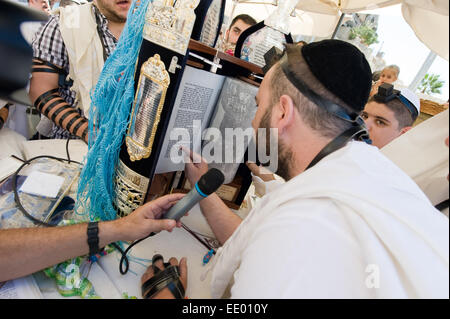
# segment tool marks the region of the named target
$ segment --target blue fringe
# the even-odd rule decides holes
[[[81,173],[78,189],[76,213],[81,214],[87,214],[90,220],[116,220],[116,212],[113,207],[115,169],[118,159],[123,136],[128,126],[128,119],[134,96],[134,79],[135,67],[143,37],[142,32],[144,26],[146,13],[148,5],[152,0],[134,0],[129,10],[127,21],[114,51],[106,61],[96,86],[91,91],[91,104],[89,122],[89,149],[84,167]]]

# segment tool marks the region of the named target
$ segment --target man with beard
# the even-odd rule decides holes
[[[359,115],[366,103],[371,89],[371,70],[363,54],[351,44],[337,40],[325,40],[301,46],[289,46],[281,59],[265,75],[256,97],[258,109],[253,121],[253,128],[277,129],[278,135],[278,169],[276,173],[287,181],[262,198],[244,220],[235,214],[214,193],[200,202],[202,212],[222,246],[210,262],[212,269],[211,297],[255,298],[448,298],[449,261],[449,220],[437,211],[413,181],[374,147],[360,140],[367,140],[367,132]],[[172,297],[170,285],[152,285],[165,267],[162,258],[158,258],[142,277],[143,295]],[[207,170],[208,164],[202,163],[186,163],[186,175],[193,186]],[[175,267],[178,261],[172,258],[169,263]]]
[[[97,81],[105,60],[113,51],[124,27],[131,0],[94,0],[93,2],[81,5],[73,5],[61,8],[38,33],[33,44],[34,57],[30,87],[30,99],[34,105],[43,115],[37,129],[42,136],[53,138],[65,138],[71,135],[88,141],[88,121],[87,117],[90,105],[90,91]]]

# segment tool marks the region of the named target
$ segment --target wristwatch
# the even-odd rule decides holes
[[[99,231],[98,226],[98,222],[90,222],[88,223],[87,232],[87,240],[89,248],[89,255],[90,257],[94,256],[102,251],[104,249],[100,249],[99,244],[99,239],[98,235]]]

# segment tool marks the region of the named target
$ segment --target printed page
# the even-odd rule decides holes
[[[32,275],[26,277],[20,278],[2,283],[0,283],[0,299],[42,299],[43,297],[35,280]]]
[[[179,149],[181,145],[200,153],[201,149],[201,135],[203,131],[207,126],[214,109],[225,78],[224,76],[186,66],[180,85],[166,133],[157,165],[155,173],[161,173],[184,170],[183,152]]]
[[[248,145],[252,138],[253,132],[251,123],[256,112],[256,107],[255,97],[259,88],[236,78],[227,78],[225,82],[217,104],[215,112],[211,119],[209,127],[216,131],[205,132],[202,150],[202,155],[208,162],[210,168],[214,167],[222,171],[225,176],[225,184],[232,182],[240,164],[243,160]]]

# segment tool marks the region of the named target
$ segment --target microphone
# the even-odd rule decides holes
[[[215,168],[210,168],[208,172],[201,176],[199,180],[191,191],[173,206],[168,212],[163,215],[162,219],[171,219],[178,220],[196,204],[201,200],[205,198],[217,190],[223,183],[225,179],[224,174],[219,170]]]
[[[224,182],[225,178],[222,172],[215,168],[211,168],[202,176],[191,191],[179,201],[166,213],[160,218],[165,219],[173,219],[177,221],[196,204],[201,200],[217,190]],[[156,235],[156,232],[152,232],[151,234],[134,242],[124,251],[116,244],[112,243],[122,254],[119,266],[120,273],[123,275],[127,273],[129,266],[127,255],[130,249],[138,243],[147,238]],[[125,261],[125,269],[122,268]]]

